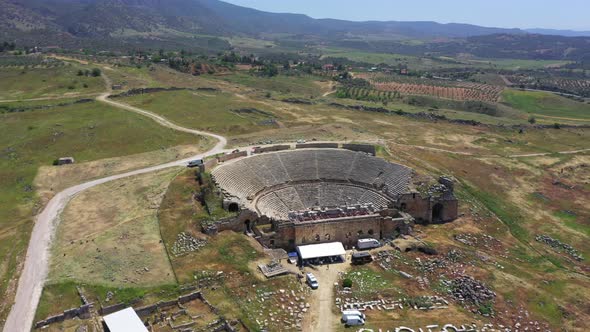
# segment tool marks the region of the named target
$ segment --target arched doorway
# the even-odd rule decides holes
[[[443,220],[443,211],[444,207],[443,204],[439,203],[438,203],[434,205],[432,209],[432,222],[442,222]]]
[[[405,203],[401,203],[400,207],[400,211],[403,212],[405,212],[407,209],[407,204]]]
[[[251,222],[248,218],[247,221],[246,219],[244,223],[245,225],[245,232],[248,233],[252,233],[252,227]]]
[[[233,202],[235,203],[230,203],[228,207],[228,211],[231,212],[239,212],[239,207],[238,203]]]

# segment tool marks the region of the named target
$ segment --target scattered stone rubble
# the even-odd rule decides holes
[[[459,242],[469,246],[480,247],[488,249],[492,249],[497,246],[501,245],[501,242],[495,238],[489,235],[485,234],[475,234],[464,233],[460,234],[456,234],[454,237],[455,240]]]
[[[335,303],[341,311],[346,310],[355,309],[360,311],[375,310],[384,310],[407,309],[424,310],[447,309],[449,304],[448,301],[441,297],[437,296],[423,296],[416,298],[384,299],[369,301],[362,301],[356,298],[343,298],[338,297],[335,299]]]
[[[198,239],[185,232],[183,232],[178,234],[177,239],[173,245],[171,250],[174,256],[179,256],[191,252],[197,251],[206,245],[208,241],[204,240]]]
[[[564,243],[547,235],[536,235],[535,240],[539,242],[544,243],[555,249],[559,251],[563,250],[570,256],[577,261],[581,261],[584,259],[579,252],[570,245]]]
[[[444,285],[449,287],[449,295],[456,300],[464,305],[475,305],[476,307],[471,311],[477,312],[485,316],[488,314],[480,312],[479,306],[489,304],[495,301],[496,293],[489,289],[484,284],[469,276],[461,276],[450,281],[441,281]]]
[[[248,303],[256,302],[260,305],[275,302],[270,306],[269,311],[260,311],[253,313],[257,324],[260,330],[276,330],[278,327],[281,330],[302,330],[302,321],[306,312],[310,310],[310,305],[306,300],[305,296],[306,290],[302,287],[297,293],[293,290],[280,289],[274,292],[266,292],[258,290],[255,299],[247,299]]]

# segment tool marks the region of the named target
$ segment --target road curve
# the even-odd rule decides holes
[[[48,203],[44,209],[36,218],[28,248],[22,273],[19,280],[15,300],[4,326],[3,332],[30,331],[48,271],[50,248],[52,239],[58,224],[58,217],[68,202],[77,194],[94,186],[115,180],[177,166],[183,166],[192,159],[201,159],[207,156],[223,152],[227,142],[225,137],[211,133],[182,127],[175,124],[158,115],[142,109],[108,99],[109,92],[100,95],[97,100],[119,108],[134,112],[150,118],[162,125],[172,129],[196,135],[211,137],[218,141],[216,145],[208,151],[190,158],[110,176],[80,184],[66,189],[55,195]]]

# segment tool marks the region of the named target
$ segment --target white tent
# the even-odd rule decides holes
[[[133,308],[130,307],[123,310],[104,316],[103,319],[107,327],[110,332],[148,332],[148,330],[143,323]]]
[[[297,248],[297,252],[299,253],[299,257],[303,260],[318,258],[337,256],[343,256],[346,252],[341,242],[334,242],[330,243],[326,243],[309,245],[299,246]]]

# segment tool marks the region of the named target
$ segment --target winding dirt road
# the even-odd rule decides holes
[[[108,99],[110,91],[100,95],[97,100],[119,108],[134,112],[151,118],[160,124],[172,129],[200,136],[211,137],[219,142],[207,152],[185,159],[94,180],[71,187],[55,195],[48,203],[44,210],[37,216],[27,251],[24,267],[19,280],[15,301],[4,326],[3,332],[30,331],[36,310],[48,271],[50,245],[59,221],[59,215],[66,205],[75,195],[94,186],[115,180],[168,168],[186,165],[188,161],[195,159],[201,159],[207,156],[224,152],[227,141],[225,137],[211,133],[182,127],[177,125],[154,113]]]

